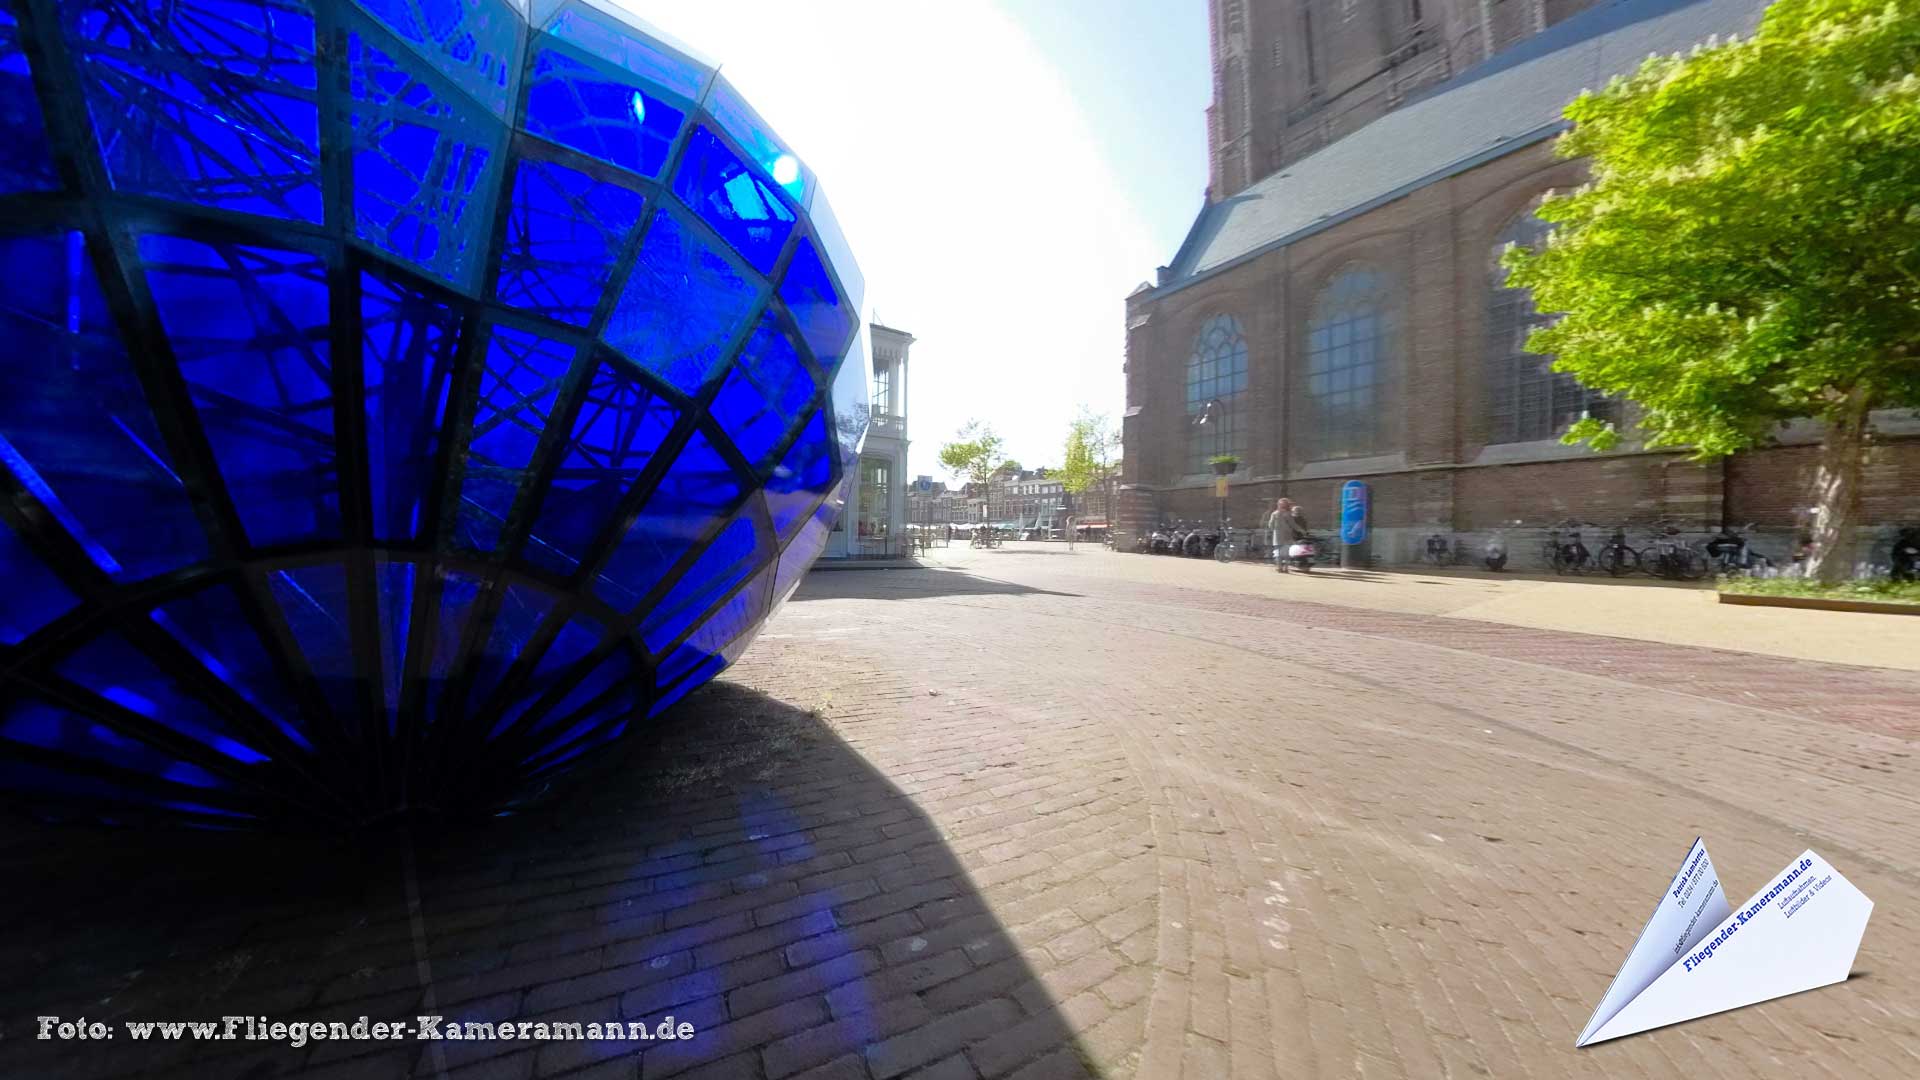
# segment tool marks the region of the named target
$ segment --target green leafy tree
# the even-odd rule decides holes
[[[1765,444],[1787,420],[1813,417],[1826,427],[1816,482],[1811,573],[1830,581],[1846,575],[1873,410],[1920,405],[1920,75],[1920,0],[1777,0],[1752,38],[1708,45],[1689,55],[1651,58],[1638,73],[1574,100],[1565,113],[1575,126],[1557,144],[1561,156],[1590,158],[1591,182],[1546,201],[1538,214],[1557,228],[1541,251],[1509,251],[1510,284],[1531,288],[1540,310],[1563,313],[1557,322],[1534,332],[1527,343],[1591,388],[1621,394],[1637,404],[1639,433],[1648,446],[1689,446],[1702,460]],[[1612,424],[1587,418],[1565,436],[1604,449],[1620,437]]]
[[[968,484],[984,485],[1004,462],[1002,441],[989,425],[978,421],[970,421],[957,432],[955,439],[942,445],[939,452],[939,461],[944,468]]]
[[[1070,424],[1065,446],[1064,463],[1059,471],[1066,491],[1076,496],[1106,485],[1114,472],[1115,437],[1105,416],[1094,414],[1083,406],[1079,414]]]

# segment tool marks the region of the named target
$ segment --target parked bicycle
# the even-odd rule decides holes
[[[1613,526],[1607,539],[1596,558],[1597,567],[1614,577],[1618,577],[1642,570],[1640,552],[1626,544],[1626,526],[1622,524]]]
[[[1710,567],[1707,558],[1700,550],[1685,543],[1677,526],[1665,523],[1655,526],[1650,544],[1641,551],[1641,566],[1650,574],[1672,580],[1698,580],[1706,576]]]
[[[1769,558],[1752,550],[1749,538],[1756,525],[1751,522],[1736,532],[1731,526],[1723,526],[1719,533],[1704,542],[1704,553],[1711,569],[1718,575],[1734,576],[1763,573],[1772,569],[1773,563]]]
[[[1569,520],[1549,527],[1542,549],[1544,560],[1556,574],[1582,574],[1592,563],[1591,554],[1582,541],[1581,522]]]
[[[1423,561],[1434,566],[1447,566],[1468,565],[1472,560],[1464,545],[1443,534],[1436,533],[1428,536],[1424,542]]]

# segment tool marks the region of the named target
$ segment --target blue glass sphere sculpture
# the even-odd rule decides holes
[[[0,792],[45,818],[231,826],[290,821],[361,823],[400,813],[493,811],[523,803],[731,663],[825,545],[867,423],[860,276],[813,175],[715,70],[609,5],[575,0],[0,0],[0,486]]]

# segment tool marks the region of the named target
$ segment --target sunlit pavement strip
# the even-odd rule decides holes
[[[1149,582],[1101,572],[1101,561],[985,552],[963,569],[816,575],[721,684],[704,691],[580,805],[421,845],[419,888],[436,1004],[450,1019],[584,1021],[675,1016],[697,1026],[693,1040],[652,1046],[519,1041],[439,1044],[450,1076],[635,1076],[653,1077],[1138,1076],[1920,1076],[1915,899],[1920,890],[1919,676],[1227,593],[1215,564],[1167,562]],[[93,860],[25,838],[8,851],[40,879],[70,881],[71,898],[41,898],[32,941],[8,937],[4,1044],[31,1076],[106,1076],[140,1063],[168,1075],[433,1075],[422,1045],[173,1046],[146,1063],[122,1044],[21,1048],[19,1017],[33,1013],[171,1019],[245,1012],[284,1018],[406,1018],[423,1000],[399,858],[370,853],[363,886],[307,859],[254,870],[228,903],[210,903],[218,876],[124,842]],[[1576,1052],[1571,1045],[1687,844],[1704,833],[1723,877],[1750,883],[1777,869],[1781,853],[1814,846],[1877,904],[1849,983]],[[122,886],[136,880],[148,899],[131,912]]]

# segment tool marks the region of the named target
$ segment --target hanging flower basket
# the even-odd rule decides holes
[[[1229,475],[1239,467],[1239,458],[1231,456],[1218,456],[1210,459],[1209,463],[1214,473],[1221,476]]]

